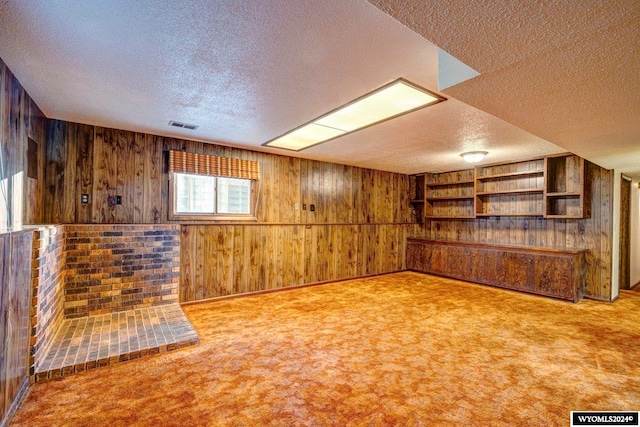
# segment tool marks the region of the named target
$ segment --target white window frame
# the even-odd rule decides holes
[[[218,183],[218,177],[211,176],[214,180],[214,192],[213,196],[214,204],[214,213],[175,212],[178,206],[177,199],[178,195],[177,188],[177,182],[176,175],[180,174],[185,175],[194,175],[185,173],[173,172],[169,174],[169,190],[170,208],[168,213],[170,220],[185,220],[208,221],[257,221],[255,214],[255,181],[250,180],[250,190],[249,199],[250,205],[249,209],[250,213],[217,213],[217,207],[218,199],[217,195]]]

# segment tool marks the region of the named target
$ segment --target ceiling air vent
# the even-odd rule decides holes
[[[193,130],[197,129],[199,126],[197,125],[182,123],[182,122],[170,121],[169,124],[170,126],[182,128],[186,129]]]

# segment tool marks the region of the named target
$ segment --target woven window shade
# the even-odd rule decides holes
[[[169,153],[169,172],[173,172],[193,174],[213,176],[259,180],[260,176],[260,166],[259,162],[255,161],[244,160],[220,157],[195,153],[171,150]]]

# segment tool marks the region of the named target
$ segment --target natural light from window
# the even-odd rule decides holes
[[[174,179],[175,203],[174,214],[180,215],[189,214],[201,215],[206,214],[250,214],[251,206],[250,200],[251,188],[251,180],[179,173],[175,173]]]

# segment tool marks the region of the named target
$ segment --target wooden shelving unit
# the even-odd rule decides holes
[[[544,216],[543,204],[544,182],[544,158],[526,161],[475,167],[475,197],[476,216],[484,217],[489,216]]]
[[[425,191],[425,174],[417,174],[411,176],[410,185],[411,202],[416,212],[416,218],[420,223],[424,217]]]
[[[412,202],[423,214],[426,219],[470,219],[480,217],[539,217],[561,219],[585,218],[589,216],[589,208],[585,202],[590,198],[585,185],[585,160],[575,155],[566,153],[523,161],[479,166],[473,169],[439,173],[427,173],[414,176],[415,182],[411,190]]]
[[[425,217],[431,219],[462,219],[475,217],[474,210],[475,195],[474,194],[474,173],[473,169],[425,175],[425,208],[424,206]]]
[[[544,192],[545,218],[567,219],[584,218],[587,212],[585,208],[585,186],[584,181],[585,168],[584,159],[572,154],[567,155],[549,156],[545,157]]]

